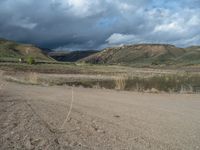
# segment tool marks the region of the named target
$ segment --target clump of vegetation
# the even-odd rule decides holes
[[[115,89],[120,90],[124,90],[126,86],[126,80],[129,78],[125,75],[119,75],[114,78],[115,84]]]
[[[34,72],[31,72],[28,76],[27,81],[32,84],[39,84],[38,74]]]
[[[31,64],[35,64],[35,59],[32,57],[28,57],[27,62],[27,63],[33,65]]]
[[[200,86],[200,79],[199,75],[178,75],[174,74],[176,75],[166,75],[154,76],[146,78],[138,77],[131,77],[127,80],[125,88],[125,90],[134,90],[142,92],[149,91],[151,92],[152,89],[155,89],[159,91],[170,92],[177,92],[179,93],[184,91],[185,92],[199,92],[198,89]]]
[[[37,63],[37,65],[29,65],[25,63],[19,64],[10,63],[6,64],[2,63],[5,70],[9,71],[11,67],[15,71],[22,71],[42,73],[53,73],[76,74],[77,76],[55,77],[56,76],[48,77],[42,76],[34,74],[27,75],[27,78],[25,80],[26,84],[28,82],[32,84],[53,85],[70,85],[81,86],[91,88],[101,88],[112,89],[133,91],[144,92],[151,92],[155,93],[159,92],[180,93],[200,93],[200,75],[198,71],[197,73],[188,71],[186,72],[178,71],[156,70],[152,69],[141,72],[137,70],[126,67],[112,66],[94,65],[90,65],[84,64],[86,65],[64,64],[43,64]],[[78,77],[78,73],[85,76]],[[20,79],[22,80],[23,76],[19,75]],[[12,76],[16,76],[15,72]]]

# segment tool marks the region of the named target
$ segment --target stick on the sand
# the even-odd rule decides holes
[[[61,127],[61,129],[63,129],[65,125],[68,120],[72,110],[74,98],[74,87],[72,85],[72,94],[70,108],[66,118]]]

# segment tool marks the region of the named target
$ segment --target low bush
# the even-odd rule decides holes
[[[35,59],[32,57],[28,57],[27,62],[27,63],[33,65],[31,64],[35,64]]]

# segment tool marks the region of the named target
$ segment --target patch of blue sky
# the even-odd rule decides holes
[[[108,17],[104,18],[100,18],[97,22],[96,25],[96,27],[104,29],[105,28],[109,28],[114,24],[117,22],[118,18],[119,17]]]

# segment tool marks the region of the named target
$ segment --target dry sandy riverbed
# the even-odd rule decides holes
[[[72,92],[71,87],[63,86],[56,86],[48,87],[36,85],[26,85],[15,83],[7,82],[0,80],[1,89],[0,90],[0,149],[47,149],[45,150],[54,149],[121,149],[150,149],[154,150],[159,149],[186,149],[200,149],[200,95],[196,94],[154,94],[116,91],[112,90],[94,89],[78,88],[74,88],[74,101],[72,111],[69,120],[62,126],[69,110]]]

